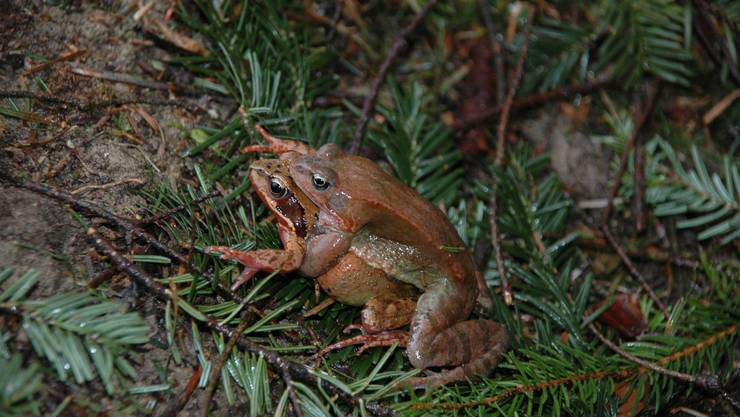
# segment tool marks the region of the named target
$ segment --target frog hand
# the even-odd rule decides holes
[[[241,153],[274,153],[279,155],[294,152],[300,155],[305,155],[314,154],[315,150],[308,145],[302,142],[277,138],[271,135],[265,128],[258,124],[254,127],[267,143],[266,145],[252,145],[242,148]]]

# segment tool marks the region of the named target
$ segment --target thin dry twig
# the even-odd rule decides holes
[[[70,68],[71,72],[78,75],[110,81],[133,85],[141,87],[159,90],[172,91],[187,95],[210,95],[214,92],[205,92],[201,90],[197,90],[181,84],[169,83],[162,82],[145,79],[128,74],[105,71],[100,71],[88,68],[80,67]]]
[[[161,252],[208,279],[212,279],[211,274],[201,270],[196,266],[185,256],[161,242],[148,232],[137,226],[136,221],[123,218],[93,203],[76,197],[70,194],[36,182],[22,180],[14,177],[7,171],[0,169],[0,177],[5,179],[12,184],[18,187],[27,189],[71,205],[77,209],[87,212],[112,222],[126,231],[126,234],[141,239],[154,247]],[[242,303],[244,299],[218,282],[215,287],[216,294],[227,300],[232,300],[237,303]]]
[[[405,28],[401,32],[395,40],[388,52],[385,59],[381,65],[377,75],[371,84],[370,91],[363,104],[362,113],[351,142],[348,148],[350,153],[357,154],[361,149],[368,122],[375,105],[380,90],[390,70],[401,51],[408,45],[411,34],[416,31],[426,16],[436,4],[438,0],[431,0],[425,6],[416,16],[410,24]]]
[[[505,150],[505,137],[514,96],[515,95],[522,77],[524,63],[528,54],[529,42],[529,36],[535,16],[534,8],[530,13],[522,34],[522,42],[517,63],[511,79],[509,81],[509,88],[503,104],[497,130],[496,157],[495,162],[496,166],[502,166],[504,160]]]
[[[504,163],[505,144],[505,135],[512,103],[522,76],[523,68],[528,51],[529,35],[534,19],[534,12],[532,12],[522,33],[523,41],[516,67],[509,83],[509,88],[503,104],[502,112],[497,131],[497,140],[495,165],[500,168]],[[513,293],[507,276],[502,254],[497,224],[497,220],[498,208],[496,194],[496,188],[495,183],[490,198],[490,213],[489,220],[491,231],[491,238],[504,301],[507,306],[513,304]]]
[[[327,38],[331,38],[332,33],[337,32],[346,37],[359,46],[368,56],[372,61],[376,61],[379,57],[377,52],[354,30],[350,27],[341,22],[338,21],[339,13],[336,14],[337,19],[330,18],[317,13],[314,8],[312,0],[304,0],[303,5],[307,17],[314,21],[331,28],[331,32]],[[341,2],[339,2],[339,6],[337,8],[337,12],[340,12]]]
[[[57,63],[67,61],[73,60],[84,55],[88,52],[88,49],[82,49],[80,50],[72,51],[61,53],[57,57],[50,60],[34,66],[24,71],[23,74],[24,76],[28,76],[47,69]]]
[[[668,263],[678,267],[693,269],[697,269],[700,265],[698,261],[689,258],[690,255],[672,254],[662,250],[654,245],[644,247],[637,247],[631,246],[624,248],[627,256],[641,260],[660,263]],[[581,233],[576,240],[576,245],[596,249],[603,249],[609,245],[595,230],[592,235],[588,237],[588,233]],[[563,234],[553,234],[547,236],[558,239],[563,238]]]
[[[261,347],[247,338],[238,338],[237,344],[243,350],[263,356],[268,364],[279,370],[287,387],[292,386],[292,377],[312,384],[316,384],[342,401],[354,406],[364,405],[369,412],[377,416],[391,416],[396,415],[394,411],[373,401],[362,401],[357,397],[347,393],[337,387],[314,376],[308,368],[285,359],[277,353]],[[109,262],[118,269],[126,273],[139,284],[162,301],[168,301],[175,298],[174,294],[155,279],[124,257],[94,228],[89,228],[87,232],[88,237],[99,252],[108,257]],[[221,323],[213,316],[201,313],[205,319],[201,324],[210,330],[218,332],[229,338],[235,337],[235,330]],[[300,410],[300,404],[294,395],[291,399],[295,410]]]
[[[550,101],[562,99],[574,96],[580,94],[589,94],[607,87],[615,83],[615,79],[611,78],[607,78],[590,82],[561,87],[545,92],[514,100],[511,106],[511,110],[519,110],[546,103]],[[494,107],[484,110],[479,113],[457,121],[452,125],[454,129],[466,130],[476,126],[497,115],[503,111],[503,103]]]
[[[150,216],[137,222],[140,226],[144,226],[152,224],[168,218],[192,206],[197,205],[209,199],[221,196],[221,192],[218,190],[214,190],[214,191],[192,200],[184,204],[179,205],[168,210],[160,212]]]
[[[222,369],[229,357],[242,333],[247,329],[251,322],[243,319],[229,340],[219,358],[212,369],[208,383],[205,390],[202,405],[201,417],[207,417],[210,403],[217,387],[221,374]]]
[[[491,232],[492,244],[496,261],[496,265],[500,281],[500,286],[505,304],[508,305],[513,305],[513,293],[507,277],[501,248],[497,224],[497,217],[498,209],[495,189],[491,191],[490,204],[490,212],[489,221]]]
[[[721,33],[713,28],[717,26],[711,22],[716,19],[734,26],[734,22],[714,16],[712,5],[704,0],[693,0],[692,2],[699,11],[696,15],[696,18],[692,19],[695,33],[700,42],[708,52],[712,60],[720,67],[726,64],[730,76],[736,84],[740,85],[740,69],[737,65],[733,63],[733,54],[726,44]],[[710,38],[708,32],[714,37]],[[737,34],[737,28],[734,29]]]
[[[72,107],[82,111],[87,111],[92,109],[101,108],[116,107],[129,104],[146,104],[160,106],[177,106],[193,110],[195,107],[181,100],[160,99],[141,97],[115,98],[115,99],[95,101],[82,101],[71,98],[58,97],[49,95],[39,94],[30,91],[14,90],[0,90],[0,97],[11,98],[30,98],[48,103]]]
[[[635,145],[634,163],[635,167],[634,175],[635,193],[634,200],[636,216],[635,217],[635,225],[637,232],[642,233],[645,229],[646,225],[645,202],[645,194],[646,190],[645,177],[645,147],[640,138],[638,138]]]
[[[658,297],[642,275],[613,236],[608,226],[604,225],[602,227],[602,231],[607,240],[614,250],[615,250],[622,261],[627,267],[631,275],[640,282],[641,286],[647,293],[651,299],[652,299],[665,315],[666,319],[670,318],[670,314],[665,304]]]
[[[137,178],[126,178],[121,180],[120,180],[98,185],[86,185],[71,191],[70,192],[71,195],[77,195],[85,193],[90,191],[97,190],[103,190],[117,187],[124,184],[132,184],[141,185],[146,184],[144,180]]]
[[[614,182],[608,196],[608,204],[600,219],[600,224],[603,226],[607,224],[613,208],[615,198],[622,183],[622,178],[627,168],[627,161],[631,151],[634,146],[640,134],[642,129],[651,116],[659,91],[659,85],[655,86],[648,86],[647,97],[644,105],[637,109],[635,116],[635,124],[628,141],[621,156],[619,168],[615,177]]]

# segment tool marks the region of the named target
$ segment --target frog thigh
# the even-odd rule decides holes
[[[388,295],[384,295],[372,299],[367,302],[363,308],[361,316],[363,328],[370,333],[375,333],[398,328],[407,324],[411,321],[415,311],[418,297],[406,297],[396,298]]]

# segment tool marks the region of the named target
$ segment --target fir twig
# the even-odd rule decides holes
[[[371,414],[382,417],[395,415],[394,411],[373,401],[362,401],[356,396],[349,394],[311,374],[310,370],[306,367],[287,360],[275,352],[265,349],[246,338],[238,338],[239,348],[263,356],[268,363],[280,371],[287,388],[291,384],[294,377],[309,383],[316,384],[336,396],[340,400],[354,406],[358,406],[362,403]],[[101,235],[93,228],[88,228],[87,235],[98,251],[107,256],[111,264],[120,270],[126,273],[162,301],[167,301],[174,297],[173,293],[165,288],[156,280],[124,257]],[[222,324],[213,316],[201,313],[204,320],[201,324],[210,330],[218,332],[230,338],[235,334],[234,330]],[[300,405],[296,398],[292,397],[293,406],[296,410]]]
[[[627,163],[630,152],[634,146],[645,124],[649,119],[652,113],[656,99],[659,93],[659,85],[649,85],[647,91],[647,96],[644,105],[638,108],[634,118],[636,121],[627,144],[625,146],[620,160],[620,164],[611,189],[609,193],[607,206],[601,216],[600,223],[603,227],[607,225],[613,208],[615,198],[622,184],[622,178],[627,168]]]
[[[431,9],[436,5],[437,0],[431,0],[425,6],[416,16],[408,26],[402,30],[387,53],[386,57],[381,65],[377,75],[372,81],[369,94],[364,101],[361,116],[348,149],[350,153],[356,154],[361,151],[362,143],[368,123],[380,90],[390,70],[401,51],[408,45],[411,34],[415,32]]]
[[[575,375],[530,385],[521,384],[508,389],[499,394],[481,400],[464,403],[419,403],[411,405],[410,410],[439,409],[455,410],[490,405],[509,398],[515,395],[525,393],[540,391],[550,388],[587,380],[608,378],[623,379],[635,375],[640,375],[654,369],[640,365],[640,367],[625,368],[613,371],[598,371]],[[739,322],[696,344],[662,358],[653,364],[649,362],[640,360],[651,365],[656,365],[660,368],[669,363],[694,354],[701,350],[709,347],[720,341],[733,335],[740,327]]]
[[[697,385],[707,390],[720,392],[721,388],[719,384],[719,378],[715,375],[691,375],[681,372],[665,368],[659,364],[642,359],[625,351],[601,333],[592,322],[588,327],[596,337],[610,349],[621,356],[639,365],[643,368],[648,369],[654,372],[666,375],[685,382]],[[737,324],[731,328],[734,333],[738,325]]]

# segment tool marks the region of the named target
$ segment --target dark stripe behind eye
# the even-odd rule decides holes
[[[276,209],[286,218],[290,220],[294,227],[296,233],[298,237],[305,238],[307,234],[307,226],[305,216],[305,210],[293,193],[289,192],[286,197],[276,200]]]

